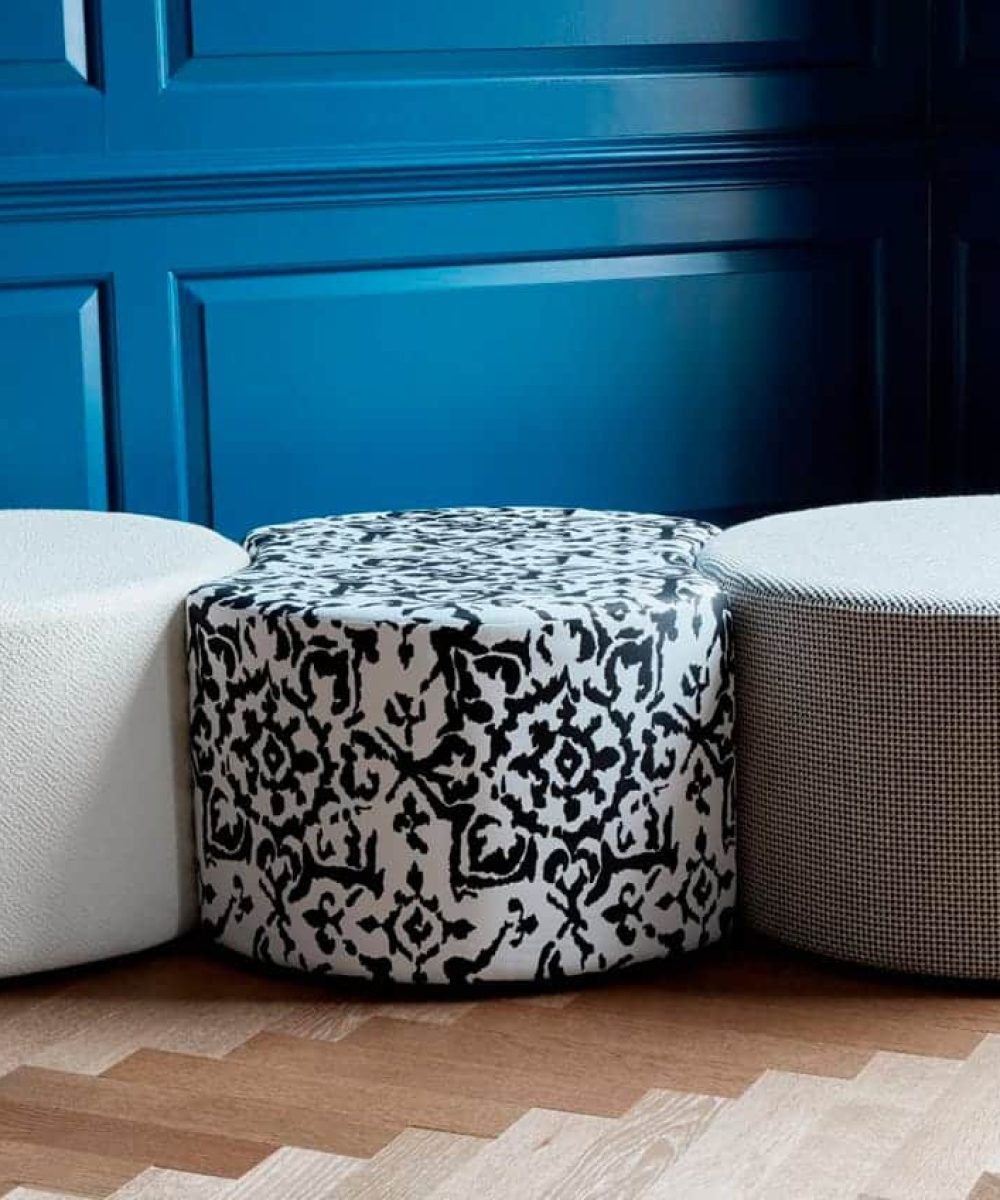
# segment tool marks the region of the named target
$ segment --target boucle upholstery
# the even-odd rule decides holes
[[[726,590],[733,611],[736,660],[741,906],[750,926],[803,948],[867,964],[956,976],[1000,978],[1000,595],[1000,497],[967,497],[840,506],[761,519],[726,531],[704,549],[698,564]]]
[[[191,925],[194,899],[183,645],[183,600],[193,587],[245,564],[244,550],[202,527],[124,514],[16,510],[0,512],[0,885],[0,976],[63,966],[135,950],[170,938]]]
[[[202,911],[207,930],[231,949],[280,965],[410,982],[461,983],[490,979],[541,978],[605,969],[709,943],[727,927],[734,892],[730,673],[727,613],[717,587],[694,570],[694,556],[712,530],[696,522],[632,514],[536,509],[461,509],[321,519],[259,530],[248,541],[253,564],[233,579],[201,589],[189,601],[193,741]]]

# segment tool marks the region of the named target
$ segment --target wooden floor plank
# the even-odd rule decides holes
[[[83,1007],[91,1019],[61,1037],[51,1036],[29,1056],[19,1060],[33,1065],[96,1075],[138,1048],[149,1047],[214,1056],[222,1055],[272,1022],[329,998],[328,990],[310,977],[274,977],[242,968],[228,959],[169,949],[160,955],[144,955],[123,961],[117,969],[81,974],[67,986],[56,1001]]]
[[[711,1029],[733,1029],[743,1033],[786,1037],[817,1044],[838,1043],[867,1049],[870,1053],[879,1049],[944,1057],[966,1058],[984,1035],[985,1018],[978,1018],[971,1026],[966,1018],[949,1020],[947,1003],[938,999],[927,1005],[909,1005],[875,995],[856,994],[810,995],[792,991],[784,995],[750,990],[748,994],[728,990],[699,994],[696,987],[680,989],[667,985],[639,985],[630,991],[624,984],[583,993],[569,1011],[626,1012],[634,1019],[650,1018]]]
[[[251,1002],[221,1004],[213,1001],[197,1004],[177,1004],[171,1001],[153,1002],[136,1002],[105,1014],[70,1036],[51,1041],[23,1060],[32,1065],[70,1072],[97,1075],[141,1047],[152,1047],[213,1056],[222,1056],[264,1028],[267,1019],[261,1007]]]
[[[1000,1036],[988,1035],[955,1075],[950,1085],[930,1108],[908,1137],[867,1186],[867,1190],[883,1195],[889,1200],[965,1200],[982,1172],[1000,1163]]]
[[[330,1067],[322,1051],[313,1051],[309,1040],[287,1039],[275,1043],[264,1037],[261,1059],[267,1059],[266,1075],[269,1104],[311,1107],[399,1130],[411,1125],[486,1137],[500,1133],[523,1114],[524,1106],[481,1097],[471,1097],[414,1086],[388,1084],[362,1077],[335,1076],[339,1085],[332,1088]],[[262,1068],[253,1054],[248,1061],[228,1058],[221,1061],[157,1051],[139,1051],[107,1071],[105,1078],[156,1088],[180,1090],[226,1104],[233,1098],[256,1099],[261,1093]]]
[[[529,1022],[509,1006],[483,1005],[462,1022],[463,1033],[499,1035],[528,1055],[531,1045],[544,1045],[554,1052],[588,1057],[597,1072],[607,1064],[627,1063],[640,1074],[647,1086],[736,1096],[765,1069],[851,1078],[872,1056],[871,1046],[809,1041],[782,1035],[755,1034],[726,1028],[708,1028],[670,1021],[668,1007],[662,1014],[646,1013],[638,1020],[627,1010],[612,1013],[576,1005],[564,1011],[536,1013]]]
[[[407,1129],[330,1193],[329,1200],[423,1200],[444,1181],[466,1166],[489,1143],[484,1139],[425,1129]]]
[[[151,1167],[117,1190],[111,1200],[230,1200],[235,1182],[217,1177]]]
[[[11,1185],[20,1184],[57,1191],[64,1190],[86,1197],[105,1197],[141,1172],[147,1164],[140,1159],[126,1158],[124,1148],[119,1146],[107,1154],[92,1153],[87,1149],[69,1149],[50,1143],[24,1142],[5,1134],[0,1140],[0,1179],[11,1180]]]
[[[727,1102],[718,1097],[654,1090],[648,1093],[630,1110],[612,1125],[547,1193],[546,1200],[631,1200],[661,1177],[705,1130]]]
[[[0,1101],[17,1102],[75,1116],[131,1121],[166,1130],[198,1133],[209,1129],[216,1135],[243,1141],[259,1141],[271,1149],[287,1144],[349,1155],[369,1156],[392,1139],[402,1128],[380,1125],[368,1118],[350,1118],[323,1105],[278,1104],[258,1086],[257,1098],[229,1096],[224,1104],[212,1097],[186,1089],[144,1085],[25,1067],[0,1078]]]
[[[535,1109],[530,1111],[497,1139],[487,1145],[428,1195],[428,1200],[497,1200],[542,1200],[576,1164],[597,1140],[611,1128],[611,1119]]]
[[[961,1062],[953,1059],[941,1059],[928,1056],[917,1056],[881,1051],[874,1055],[857,1076],[851,1091],[868,1099],[901,1106],[918,1113],[926,1111],[954,1081],[961,1068]]]
[[[269,1021],[264,1027],[269,1031],[318,1040],[337,1041],[376,1016],[409,1021],[421,1024],[446,1025],[453,1024],[476,1007],[472,1002],[442,1002],[414,1000],[410,1002],[370,1002],[360,1001],[342,1002],[330,999],[323,1003],[297,1006]]]
[[[754,1200],[786,1200],[790,1197],[807,1196],[812,1200],[840,1200],[855,1196],[897,1147],[903,1144],[921,1117],[952,1082],[961,1065],[955,1061],[880,1053],[846,1087],[840,1101],[821,1113],[784,1158],[778,1158],[768,1166],[753,1193]]]
[[[1000,1175],[989,1172],[985,1172],[980,1176],[969,1195],[967,1200],[1000,1200]]]
[[[57,994],[0,1017],[0,1075],[43,1053],[52,1045],[81,1035],[96,1022],[116,1010],[111,1008],[103,1001],[66,994]]]
[[[235,1184],[227,1196],[227,1200],[277,1200],[285,1198],[299,1200],[328,1200],[341,1182],[352,1175],[361,1165],[358,1159],[287,1146],[266,1159]]]
[[[268,1154],[280,1147],[258,1141],[178,1129],[132,1120],[0,1099],[0,1139],[31,1143],[48,1148],[84,1152],[108,1157],[125,1156],[139,1161],[142,1166],[159,1165],[192,1172],[236,1177],[243,1174]]]
[[[750,1200],[773,1163],[779,1161],[819,1116],[837,1102],[849,1086],[846,1081],[779,1072],[766,1072],[743,1096],[729,1104],[680,1158],[678,1162],[639,1193],[641,1200],[705,1200]]]
[[[263,1033],[233,1052],[229,1058],[266,1072],[273,1065],[327,1071],[331,1080],[361,1078],[373,1083],[417,1087],[467,1098],[495,1099],[525,1109],[542,1100],[545,1107],[603,1115],[619,1115],[649,1089],[629,1070],[629,1064],[615,1064],[614,1069],[599,1077],[592,1063],[580,1058],[547,1055],[544,1046],[534,1045],[530,1057],[520,1056],[518,1045],[505,1038],[464,1031],[464,1021],[448,1029],[432,1028],[418,1029],[403,1022],[374,1018],[344,1040],[335,1043],[311,1042]]]
[[[5,1196],[7,1200],[79,1200],[79,1196],[63,1192],[54,1192],[50,1190],[41,1190],[33,1187],[15,1186],[5,1191],[0,1183],[0,1196]]]

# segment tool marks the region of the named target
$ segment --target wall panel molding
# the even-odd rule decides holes
[[[148,162],[113,175],[101,170],[91,178],[80,164],[75,179],[40,179],[27,163],[19,180],[12,170],[0,188],[0,221],[49,220],[55,218],[182,213],[366,203],[422,203],[429,199],[516,197],[526,195],[560,195],[613,190],[676,191],[749,188],[762,185],[866,177],[876,180],[920,175],[926,158],[921,140],[865,141],[842,139],[819,143],[725,138],[698,142],[642,142],[627,146],[602,144],[535,150],[529,155],[456,161],[445,155],[439,162],[386,164],[379,168],[352,166],[348,161],[244,163],[239,170],[229,158],[199,164],[198,172],[152,173],[163,164]]]
[[[294,0],[277,6],[264,0],[245,0],[235,22],[230,4],[209,0],[157,0],[160,93],[131,112],[132,125],[173,153],[188,150],[196,126],[199,148],[340,147],[345,154],[372,164],[423,160],[446,142],[457,157],[490,151],[495,155],[643,138],[800,136],[866,128],[917,128],[922,116],[924,37],[905,0],[866,0],[834,5],[818,0],[713,0],[709,3],[662,4],[661,0],[588,0],[569,9],[561,0],[519,0],[503,5],[478,6],[446,0],[429,9],[389,0],[352,8],[319,0]]]
[[[171,276],[171,286],[175,299],[174,314],[175,326],[172,341],[174,357],[175,411],[179,420],[175,423],[176,458],[183,463],[184,500],[188,519],[210,526],[216,525],[212,477],[211,421],[206,343],[205,304],[196,282]]]
[[[509,484],[515,503],[595,503],[603,489],[608,504],[624,507],[686,507],[716,517],[786,506],[790,495],[816,503],[884,492],[892,473],[884,437],[892,422],[894,357],[884,352],[894,336],[884,304],[886,260],[882,236],[790,244],[711,247],[551,259],[421,262],[412,266],[182,277],[179,340],[190,513],[237,535],[242,524],[378,503],[401,506],[474,501],[502,483],[476,452],[481,441],[502,458],[506,435],[521,446]],[[689,343],[702,304],[731,309],[731,329],[713,346]],[[604,413],[594,403],[593,382],[610,370],[622,394]],[[457,321],[463,328],[463,366],[453,360],[448,377],[436,375]],[[778,358],[764,348],[795,320],[798,344]],[[597,459],[585,469],[584,458],[616,440],[620,443],[603,482]],[[467,432],[456,422],[460,392],[477,395]],[[813,370],[816,355],[838,366],[819,378]],[[660,377],[644,377],[644,364],[661,357]],[[256,479],[252,502],[244,491],[243,472]],[[507,339],[514,339],[524,362],[510,361]],[[578,308],[573,293],[586,288],[586,309]],[[710,364],[727,360],[723,376]],[[396,393],[396,371],[407,385]]]
[[[16,220],[87,213],[202,210],[210,206],[320,202],[341,196],[373,199],[552,186],[583,186],[603,172],[613,186],[640,179],[735,182],[771,171],[783,178],[830,167],[891,170],[899,158],[920,153],[927,30],[913,0],[858,0],[833,6],[824,0],[706,0],[587,0],[568,13],[563,0],[522,0],[506,5],[478,6],[446,0],[428,13],[402,0],[381,0],[360,8],[319,0],[245,0],[236,21],[230,0],[41,0],[0,15],[0,163],[0,212]],[[46,93],[4,85],[3,71],[31,71],[30,55],[58,56],[60,44],[90,82]]]

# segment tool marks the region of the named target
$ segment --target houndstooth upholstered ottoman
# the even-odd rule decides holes
[[[843,959],[901,970],[969,977],[1000,978],[1000,497],[915,500],[834,507],[767,518],[728,530],[708,545],[699,562],[726,589],[733,609],[738,709],[741,905],[749,925],[794,945]]]
[[[713,529],[688,520],[575,510],[457,509],[319,519],[258,530],[248,538],[251,566],[228,581],[199,590],[188,601],[191,719],[202,918],[212,936],[229,948],[272,964],[394,981],[444,983],[549,978],[616,967],[708,944],[727,930],[734,897],[733,712],[727,612],[718,588],[697,572],[693,559]]]

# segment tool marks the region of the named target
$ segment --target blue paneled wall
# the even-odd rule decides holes
[[[238,535],[255,523],[341,510],[451,503],[559,503],[697,512],[717,516],[927,488],[953,428],[928,398],[928,149],[927,8],[913,0],[511,0],[501,5],[399,0],[37,0],[0,9],[0,504],[117,507],[196,519]],[[1000,36],[989,5],[966,2],[969,31],[935,83],[949,113],[1000,103],[981,61]],[[994,346],[974,308],[1000,281],[1000,253],[962,250],[981,373]],[[985,435],[1000,423],[969,391],[968,418]],[[977,213],[954,210],[955,228],[973,228]]]
[[[1000,187],[1000,7],[992,0],[968,0],[943,6],[937,14],[935,70],[933,104],[936,120],[932,167],[934,194],[931,406],[935,486],[944,490],[1000,491]]]

